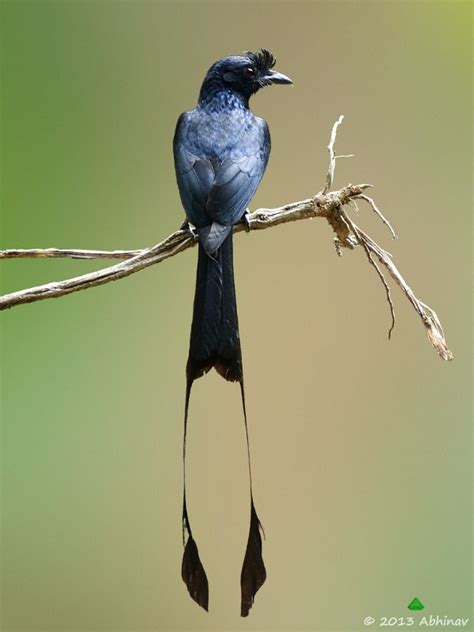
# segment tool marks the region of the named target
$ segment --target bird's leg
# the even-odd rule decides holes
[[[250,216],[250,211],[247,207],[243,216],[242,221],[245,227],[245,232],[249,233],[251,229]]]
[[[187,219],[185,219],[182,223],[180,227],[180,230],[182,230],[186,231],[193,241],[193,243],[197,243],[199,240],[199,236],[196,230],[191,225]]]

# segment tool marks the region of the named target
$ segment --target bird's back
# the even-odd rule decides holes
[[[174,141],[175,166],[179,190],[187,216],[191,223],[199,228],[216,222],[230,227],[240,220],[253,196],[266,168],[270,151],[270,137],[267,124],[264,120],[255,116],[248,108],[234,107],[222,107],[222,101],[219,108],[212,103],[205,107],[199,106],[182,114],[177,125]]]
[[[183,139],[186,146],[191,152],[203,159],[211,159],[224,160],[243,150],[248,153],[262,141],[262,122],[250,109],[236,108],[231,110],[203,108],[198,107],[183,114]]]

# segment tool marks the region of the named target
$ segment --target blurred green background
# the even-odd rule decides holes
[[[387,341],[389,317],[384,291],[361,250],[336,258],[330,229],[324,221],[304,222],[236,238],[235,257],[257,507],[267,534],[263,552],[269,576],[247,621],[239,618],[239,576],[249,526],[245,438],[237,388],[212,373],[194,385],[188,442],[190,516],[210,583],[210,614],[203,613],[190,599],[181,580],[181,450],[184,380],[195,271],[195,249],[122,281],[63,298],[19,307],[2,313],[2,630],[85,631],[231,631],[362,630],[364,616],[410,616],[406,606],[416,594],[425,605],[424,615],[470,616],[472,589],[470,358],[471,4],[460,2],[29,2],[2,0],[2,247],[136,248],[155,243],[175,229],[183,218],[174,177],[171,142],[178,113],[193,106],[205,71],[217,57],[265,46],[276,54],[278,69],[294,78],[294,89],[276,87],[260,92],[252,108],[269,121],[274,144],[269,167],[251,208],[276,206],[310,196],[322,187],[327,166],[326,146],[333,122],[344,113],[336,149],[357,157],[338,161],[335,186],[351,182],[373,182],[376,202],[393,223],[401,239],[395,243],[366,206],[356,220],[389,250],[416,293],[439,313],[457,360],[444,364],[430,347],[418,318],[396,286],[392,289],[398,320],[392,341]],[[22,260],[1,262],[3,292],[73,276],[101,266],[97,261]]]

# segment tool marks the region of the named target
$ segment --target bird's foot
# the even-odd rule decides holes
[[[193,243],[197,243],[199,240],[199,236],[196,230],[191,225],[188,220],[184,220],[179,229],[187,232],[189,237],[193,240]]]
[[[248,234],[250,232],[251,228],[251,222],[250,217],[251,215],[249,209],[246,209],[242,219],[242,223],[244,224],[245,230]]]

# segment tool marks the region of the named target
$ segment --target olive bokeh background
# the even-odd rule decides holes
[[[269,576],[247,621],[239,618],[239,577],[248,530],[248,497],[245,438],[237,388],[212,373],[194,385],[188,442],[190,516],[210,583],[210,614],[203,613],[190,599],[181,580],[181,453],[184,377],[195,273],[195,249],[122,281],[62,298],[19,307],[2,314],[2,631],[231,631],[362,630],[364,616],[407,616],[407,604],[418,595],[427,615],[470,616],[472,590],[471,549],[470,287],[471,155],[470,2],[27,2],[2,0],[2,247],[135,248],[155,243],[175,229],[183,218],[174,177],[171,142],[178,113],[194,105],[204,72],[217,57],[264,46],[276,53],[278,69],[294,78],[294,88],[274,86],[255,96],[252,107],[270,123],[273,145],[269,167],[251,207],[271,207],[310,196],[322,187],[327,166],[326,146],[334,120],[345,113],[335,148],[356,158],[338,161],[335,185],[372,181],[377,202],[401,236],[395,243],[370,210],[362,205],[357,221],[389,250],[416,293],[439,313],[456,361],[443,364],[429,345],[420,322],[396,286],[392,289],[398,320],[392,341],[388,342],[389,313],[382,286],[360,250],[336,257],[328,225],[318,220],[236,237],[235,259],[257,506],[267,535],[263,550]],[[1,263],[3,292],[75,275],[101,266],[96,261],[22,260]]]

